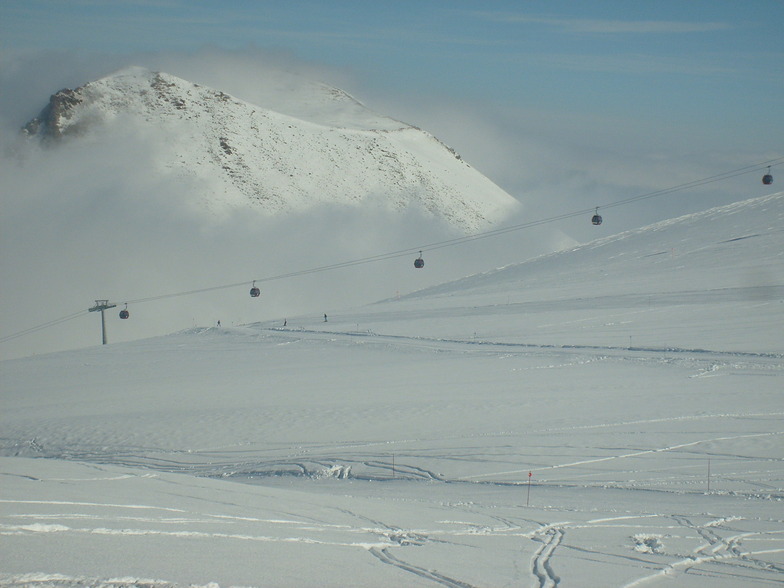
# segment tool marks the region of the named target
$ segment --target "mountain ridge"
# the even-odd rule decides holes
[[[219,90],[192,83],[172,75],[133,66],[74,89],[64,89],[52,95],[46,108],[23,128],[25,134],[60,146],[68,140],[89,134],[96,128],[117,130],[119,138],[130,129],[153,129],[165,149],[155,171],[198,179],[208,193],[201,198],[213,207],[250,207],[270,215],[306,210],[318,204],[358,205],[371,199],[396,212],[414,208],[470,234],[501,221],[520,208],[520,203],[464,161],[458,153],[424,130],[374,113],[344,91],[321,84],[309,96],[299,96],[292,110],[307,114],[303,119],[246,102]]]

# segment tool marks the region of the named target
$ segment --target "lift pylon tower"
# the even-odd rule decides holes
[[[101,313],[102,339],[102,344],[105,345],[107,344],[107,338],[105,320],[105,316],[104,311],[108,309],[116,307],[118,305],[110,303],[108,300],[95,300],[96,303],[94,307],[87,309],[91,312],[100,311]]]

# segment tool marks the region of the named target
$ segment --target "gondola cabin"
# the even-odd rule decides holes
[[[125,308],[119,312],[119,317],[122,319],[128,319],[130,315],[128,310]]]
[[[768,172],[764,175],[762,179],[762,183],[765,185],[771,185],[773,182],[773,177],[771,173],[770,172],[770,165],[768,168]]]
[[[424,267],[424,259],[423,261],[421,250],[419,256],[414,262],[414,267],[418,269],[420,269]]]
[[[597,207],[594,215],[593,216],[591,220],[592,224],[596,226],[601,225],[603,220],[601,216],[601,215],[598,214],[598,207]]]
[[[250,296],[254,298],[260,296],[260,290],[259,288],[255,286],[255,282],[254,280],[252,288],[250,290]]]

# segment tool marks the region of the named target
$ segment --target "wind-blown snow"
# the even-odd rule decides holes
[[[0,586],[20,585],[487,586],[767,586],[784,582],[784,459],[782,455],[784,367],[784,194],[779,193],[605,238],[571,250],[327,317],[306,316],[233,328],[197,328],[159,338],[2,362],[0,541]]]
[[[245,102],[216,89],[200,86],[168,74],[132,66],[73,90],[64,90],[55,95],[42,116],[27,125],[28,133],[57,138],[81,135],[112,137],[112,141],[123,141],[123,135],[146,135],[151,143],[166,146],[154,169],[143,173],[173,173],[197,182],[202,191],[193,200],[214,214],[247,207],[271,215],[306,210],[322,203],[355,206],[368,200],[397,212],[413,207],[470,234],[500,221],[519,209],[519,202],[461,159],[459,155],[425,131],[372,112],[341,90],[314,84],[291,95],[290,115]]]

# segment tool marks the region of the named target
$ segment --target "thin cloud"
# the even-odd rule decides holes
[[[645,75],[654,74],[676,74],[700,76],[738,74],[739,70],[723,65],[719,65],[714,62],[707,63],[703,60],[678,57],[670,57],[640,53],[630,53],[621,55],[553,54],[530,56],[525,58],[533,60],[537,63],[574,71],[583,71],[613,73]]]
[[[732,28],[728,23],[718,22],[659,21],[633,21],[586,19],[565,19],[538,17],[492,12],[481,12],[480,15],[489,20],[500,22],[530,24],[543,24],[570,33],[609,34],[676,34],[699,33],[726,30]]]

